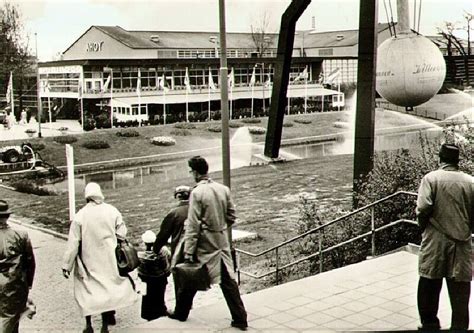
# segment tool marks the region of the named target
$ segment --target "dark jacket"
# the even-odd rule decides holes
[[[177,207],[174,208],[166,215],[161,224],[159,233],[157,234],[155,243],[153,249],[156,254],[159,254],[162,247],[168,243],[168,240],[171,236],[171,253],[174,254],[175,250],[180,238],[183,233],[184,226],[184,222],[187,217],[189,204],[187,200],[185,201],[180,201]]]
[[[0,318],[8,327],[8,324],[4,321],[10,319],[14,320],[14,317],[25,309],[29,291],[32,285],[35,271],[35,260],[30,240],[26,232],[12,229],[8,226],[0,228],[0,301]]]

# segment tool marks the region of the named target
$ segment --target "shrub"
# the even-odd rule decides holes
[[[261,121],[261,119],[257,118],[246,118],[241,120],[244,123],[253,124],[260,123]]]
[[[35,151],[40,151],[46,148],[45,144],[44,144],[40,142],[32,142],[34,143],[29,143],[27,144],[31,144],[32,149]]]
[[[84,131],[90,131],[96,128],[96,121],[92,118],[86,118],[84,122],[84,123],[83,127]]]
[[[175,123],[174,127],[180,129],[194,129],[197,127],[194,124],[190,123],[182,122],[178,122],[180,123]]]
[[[58,136],[53,138],[54,141],[60,144],[70,144],[76,142],[78,139],[74,136],[68,135],[64,135],[66,136]]]
[[[284,122],[283,125],[283,127],[292,127],[295,125],[291,122]]]
[[[176,136],[188,136],[192,135],[192,132],[186,129],[175,129],[170,131],[170,134]]]
[[[242,126],[242,125],[237,122],[229,122],[229,127],[232,128],[238,128]]]
[[[211,125],[209,126],[208,126],[207,130],[211,132],[215,132],[217,133],[222,131],[221,126],[219,125]]]
[[[248,127],[249,133],[252,134],[259,135],[264,134],[266,133],[266,129],[262,127],[253,126],[249,126],[251,127]]]
[[[103,140],[100,140],[96,139],[98,140],[93,140],[84,142],[82,145],[84,148],[91,149],[105,149],[110,148],[110,147],[109,143]]]
[[[134,129],[124,129],[126,130],[121,130],[117,132],[116,133],[117,136],[122,137],[138,137],[140,135],[138,131]]]
[[[297,119],[299,118],[295,119],[294,120],[295,123],[306,124],[310,124],[312,121],[309,119]]]
[[[41,196],[56,195],[56,193],[47,189],[48,188],[41,187],[36,184],[30,180],[19,180],[12,183],[12,187],[14,187],[16,191],[20,192],[25,193],[33,194]]]
[[[175,145],[176,143],[175,139],[171,138],[173,137],[161,136],[157,136],[159,137],[153,137],[150,141],[152,144],[160,146],[168,146]]]

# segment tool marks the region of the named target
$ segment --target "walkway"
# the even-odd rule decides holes
[[[13,140],[27,139],[30,137],[24,131],[28,129],[33,129],[36,131],[32,137],[38,137],[39,125],[34,119],[29,122],[31,123],[22,124],[18,123],[13,125],[10,129],[0,126],[0,141]],[[61,127],[68,127],[68,134],[75,134],[82,133],[82,128],[80,123],[76,120],[58,120],[55,122],[49,123],[49,122],[41,124],[41,133],[43,137],[56,136],[62,135],[59,129]]]
[[[350,331],[411,330],[417,329],[418,317],[416,305],[417,269],[417,256],[406,251],[402,251],[275,287],[242,296],[249,314],[249,332]],[[31,320],[22,320],[20,328],[22,332],[79,332],[84,325],[73,297],[73,281],[62,278],[61,269],[61,261],[65,246],[65,240],[39,230],[11,223],[14,227],[26,229],[32,240],[37,262],[37,271],[31,295],[37,306],[39,313]],[[219,288],[216,287],[207,292],[199,292],[195,300],[194,307],[187,322],[181,322],[165,318],[147,322],[139,317],[140,301],[132,307],[117,310],[118,323],[111,331],[136,332],[153,332],[157,331],[174,332],[233,332],[238,331],[230,327],[230,317]],[[443,289],[439,315],[444,329],[449,327],[451,313],[445,286]],[[167,304],[171,307],[174,305],[172,279],[168,279]],[[101,327],[97,315],[93,324],[97,328]],[[471,313],[474,308],[471,301]]]

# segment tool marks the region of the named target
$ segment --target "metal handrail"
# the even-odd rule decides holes
[[[398,191],[388,196],[373,202],[344,215],[325,224],[307,231],[290,239],[280,243],[266,250],[256,253],[251,252],[236,248],[236,253],[247,255],[255,258],[266,254],[272,251],[275,251],[276,261],[276,269],[258,275],[238,269],[238,279],[240,283],[240,274],[242,274],[257,279],[263,278],[272,274],[276,274],[276,281],[278,285],[278,276],[280,271],[300,263],[318,256],[321,256],[325,253],[363,238],[372,235],[372,254],[375,254],[375,234],[380,231],[401,223],[418,224],[414,221],[405,219],[400,219],[379,227],[375,229],[374,207],[384,202],[400,195],[418,196],[416,193],[407,191]],[[279,249],[284,246],[300,239],[306,236],[318,232],[321,236],[321,231],[330,226],[346,219],[370,208],[371,208],[371,230],[367,232],[340,243],[332,246],[326,249],[322,249],[322,240],[319,236],[319,251],[308,256],[298,259],[279,268]],[[322,260],[320,260],[320,271],[322,271]]]

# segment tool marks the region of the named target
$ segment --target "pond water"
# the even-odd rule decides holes
[[[135,167],[121,168],[111,171],[86,173],[75,177],[76,192],[81,194],[87,182],[97,182],[105,189],[117,189],[149,183],[159,184],[160,182],[189,177],[190,182],[192,182],[188,171],[187,158],[162,163]],[[280,154],[288,159],[312,158],[320,156],[327,156],[353,153],[354,142],[353,138],[345,137],[338,141],[332,141],[283,147]],[[248,130],[245,132],[246,128],[241,128],[242,132],[235,135],[244,137],[243,141],[234,137],[231,143],[231,168],[234,169],[255,164],[254,156],[263,153],[263,145],[250,144]],[[377,135],[375,141],[375,150],[380,151],[414,147],[419,144],[420,132],[411,132],[385,135]],[[213,150],[210,150],[202,155],[208,162],[210,166],[210,172],[221,170],[221,162],[220,147]],[[46,186],[60,192],[67,192],[67,180]],[[423,131],[423,135],[432,138],[440,136],[440,128]]]

